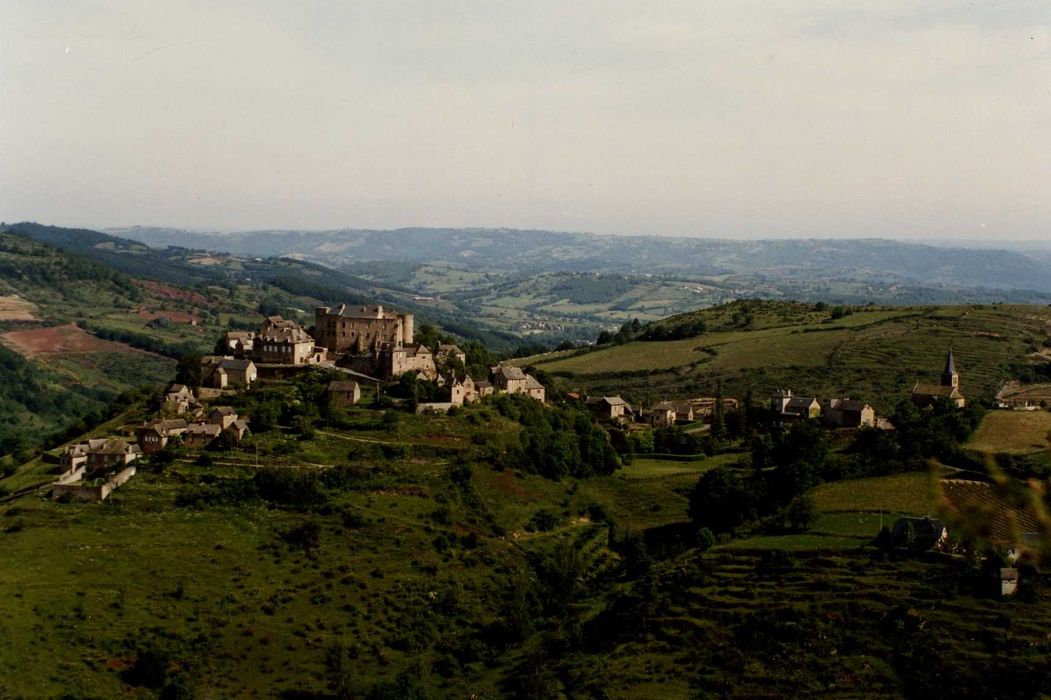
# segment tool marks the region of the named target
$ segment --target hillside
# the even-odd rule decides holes
[[[261,303],[286,315],[309,311],[318,304],[358,303],[385,303],[416,314],[420,323],[432,323],[465,338],[480,340],[497,350],[509,352],[520,343],[518,336],[507,332],[506,324],[491,326],[476,321],[456,304],[440,301],[420,302],[413,291],[395,282],[378,283],[316,262],[268,254],[264,236],[257,246],[248,246],[243,254],[233,255],[209,249],[175,246],[156,250],[134,241],[91,230],[69,229],[24,222],[6,226],[8,232],[49,244],[96,261],[131,277],[152,280],[184,288],[192,287],[200,291],[213,287],[237,290],[255,298],[257,306]],[[320,263],[332,262],[324,256],[319,256]]]
[[[974,250],[877,240],[739,241],[675,238],[598,236],[539,231],[424,229],[385,231],[270,231],[218,234],[136,227],[113,232],[156,247],[158,256],[166,246],[222,251],[251,260],[255,256],[286,256],[338,269],[329,280],[353,291],[372,285],[371,294],[408,308],[445,326],[466,319],[483,328],[554,346],[565,340],[583,342],[635,318],[647,321],[740,298],[750,297],[861,305],[876,301],[897,305],[979,303],[1050,303],[1049,265],[1035,257],[1040,251]]]
[[[0,586],[13,594],[0,597],[0,664],[23,671],[4,680],[13,696],[175,696],[368,697],[626,697],[659,698],[819,694],[834,688],[850,696],[986,692],[993,683],[1010,698],[1047,690],[1047,637],[1051,606],[1040,600],[999,601],[983,592],[981,575],[959,558],[901,552],[888,556],[869,544],[885,518],[936,512],[938,472],[917,471],[821,484],[811,490],[815,511],[807,532],[786,531],[775,525],[694,546],[660,538],[682,529],[697,478],[727,467],[746,474],[741,448],[685,462],[645,458],[610,472],[548,479],[514,454],[522,435],[553,416],[576,423],[580,406],[540,407],[529,399],[488,401],[448,416],[423,416],[371,400],[326,418],[314,403],[325,378],[306,376],[295,382],[266,383],[249,394],[228,398],[239,409],[259,416],[272,401],[293,429],[261,424],[239,448],[178,449],[141,467],[138,474],[103,504],[61,503],[30,492],[6,502],[0,518]],[[1,482],[0,488],[23,489],[48,480],[49,466],[35,459]],[[135,405],[107,429],[136,424],[147,414]]]
[[[659,398],[711,394],[721,381],[725,393],[741,397],[749,391],[760,397],[777,388],[789,388],[802,395],[838,396],[855,394],[887,411],[908,394],[916,381],[937,379],[948,347],[955,352],[966,396],[991,399],[1001,385],[1051,334],[1051,308],[1031,306],[867,307],[848,309],[791,303],[743,301],[667,319],[642,331],[675,337],[686,327],[687,338],[657,341],[635,341],[580,354],[556,355],[520,361],[597,393],[620,393],[647,402]],[[705,324],[707,332],[688,331],[699,322]]]

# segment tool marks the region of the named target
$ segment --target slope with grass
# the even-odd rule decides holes
[[[635,341],[574,355],[530,360],[537,368],[599,393],[623,393],[646,401],[660,395],[685,397],[695,393],[711,393],[720,381],[729,394],[742,396],[751,388],[758,396],[779,387],[794,389],[797,394],[833,396],[855,394],[886,409],[908,395],[917,380],[937,380],[948,348],[953,348],[962,378],[962,391],[973,399],[992,397],[1017,364],[1028,362],[1029,353],[1046,338],[1051,308],[1026,306],[976,306],[887,308],[871,307],[843,310],[788,303],[745,301],[669,319],[656,326],[684,325],[704,320],[709,330],[701,335],[668,341]]]
[[[1042,411],[1001,411],[991,412],[985,416],[981,425],[967,445],[969,449],[988,454],[1027,454],[1047,452],[1051,447],[1051,412]]]
[[[931,640],[908,626],[928,626],[954,653],[937,662],[944,671],[992,670],[1002,651],[1022,645],[1034,653],[1019,660],[1015,680],[1039,672],[1047,651],[1043,626],[1051,617],[1048,603],[999,603],[980,597],[948,560],[882,559],[868,545],[884,518],[932,512],[937,474],[910,473],[820,485],[810,492],[818,512],[808,533],[754,535],[654,561],[630,547],[634,536],[670,530],[685,522],[688,498],[700,475],[718,466],[736,468],[741,452],[682,462],[643,457],[607,476],[557,481],[501,465],[522,428],[491,401],[448,416],[420,416],[370,400],[323,420],[283,419],[297,428],[260,428],[236,449],[175,450],[173,464],[143,462],[136,476],[103,504],[56,503],[33,491],[0,504],[0,609],[0,667],[21,669],[3,680],[10,696],[144,696],[190,686],[201,696],[326,698],[339,686],[357,696],[405,697],[410,687],[427,689],[431,697],[586,696],[686,698],[702,694],[749,696],[814,694],[835,686],[845,694],[897,695],[926,683],[912,657]],[[308,377],[292,382],[262,383],[250,394],[227,398],[246,412],[261,411],[267,396],[278,396],[287,410],[303,410],[312,387],[325,385]],[[13,493],[47,481],[50,466],[37,459],[0,482]],[[144,419],[139,405],[103,429],[113,434]],[[973,642],[973,631],[995,620],[1010,635]],[[906,625],[905,658],[890,653],[902,640]]]

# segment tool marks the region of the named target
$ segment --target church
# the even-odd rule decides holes
[[[965,407],[965,399],[959,388],[960,377],[956,367],[954,356],[951,347],[947,355],[945,365],[938,384],[917,382],[912,391],[912,399],[915,404],[922,407],[931,407],[941,400],[947,400],[958,409]]]

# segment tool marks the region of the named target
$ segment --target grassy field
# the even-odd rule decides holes
[[[933,514],[936,504],[936,476],[920,471],[901,474],[836,482],[818,486],[811,492],[816,508],[824,513],[859,512],[863,513],[896,512],[917,515]]]
[[[975,451],[992,454],[996,453],[1021,454],[1045,451],[1051,448],[1051,412],[1043,411],[995,411],[987,414],[980,426],[966,446]]]
[[[733,395],[742,395],[749,389],[762,393],[782,386],[804,395],[858,395],[886,412],[899,400],[908,396],[915,382],[937,380],[948,348],[954,349],[963,392],[970,398],[991,398],[1005,379],[1010,379],[1012,364],[1026,362],[1030,351],[1044,340],[1051,308],[995,305],[859,310],[841,319],[819,318],[813,312],[764,316],[760,306],[749,329],[728,329],[711,318],[712,332],[684,340],[631,342],[580,355],[541,360],[535,365],[543,371],[566,377],[569,384],[599,393],[620,393],[632,399],[648,401],[711,392],[718,381]]]

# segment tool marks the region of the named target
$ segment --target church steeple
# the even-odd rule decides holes
[[[941,376],[941,385],[946,386],[959,387],[959,375],[956,369],[953,352],[950,346],[946,359],[945,367]]]

